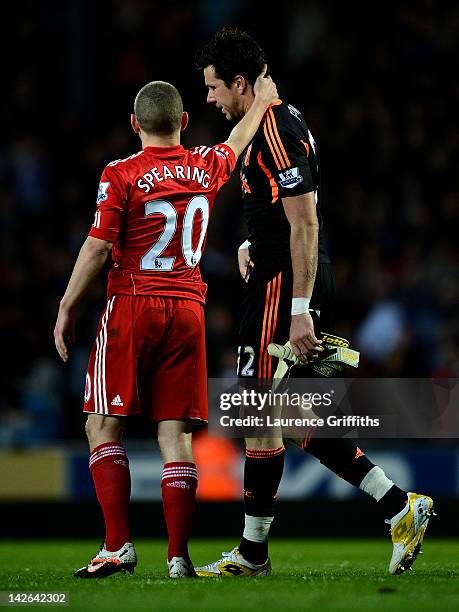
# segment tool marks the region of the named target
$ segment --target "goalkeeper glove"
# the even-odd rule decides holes
[[[345,365],[357,368],[359,364],[360,353],[359,352],[349,348],[349,340],[330,334],[321,332],[321,336],[323,351],[318,355],[317,359],[311,360],[310,365],[311,369],[318,375],[324,377],[333,377],[339,375],[343,370]]]
[[[277,388],[280,381],[286,374],[291,367],[295,365],[301,366],[308,365],[318,375],[324,377],[332,377],[338,375],[343,369],[345,364],[357,368],[359,364],[359,352],[349,348],[349,341],[343,338],[334,335],[321,332],[321,337],[323,350],[316,356],[310,359],[306,358],[300,359],[294,355],[289,341],[284,345],[272,343],[268,345],[268,354],[279,359],[278,365],[273,378],[280,380],[272,386]]]

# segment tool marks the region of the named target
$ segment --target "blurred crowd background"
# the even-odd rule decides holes
[[[224,141],[231,127],[215,109],[207,106],[202,76],[193,67],[194,52],[222,25],[241,25],[254,35],[268,53],[270,69],[282,96],[302,111],[319,146],[322,165],[322,204],[328,243],[338,284],[337,328],[329,331],[349,337],[362,353],[362,376],[459,377],[459,295],[457,233],[459,215],[457,110],[459,106],[457,48],[459,32],[459,4],[422,1],[387,4],[298,1],[276,4],[237,0],[155,1],[144,0],[116,1],[64,0],[18,5],[5,66],[0,153],[0,255],[2,378],[0,397],[0,447],[11,449],[82,436],[81,402],[87,359],[105,297],[105,279],[101,277],[82,306],[71,361],[64,368],[55,352],[52,334],[59,301],[80,247],[92,222],[100,172],[109,161],[128,156],[140,147],[128,124],[136,92],[148,80],[169,80],[180,89],[192,122],[183,137],[184,146]],[[209,377],[234,374],[240,281],[236,258],[237,246],[246,238],[238,180],[236,174],[217,200],[201,271],[208,284],[207,329]]]

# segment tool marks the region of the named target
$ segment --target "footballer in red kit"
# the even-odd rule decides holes
[[[221,144],[214,147],[200,146],[188,151],[181,146],[159,148],[150,146],[128,158],[111,162],[105,169],[100,180],[97,209],[90,236],[112,242],[113,268],[109,271],[107,305],[99,326],[96,343],[92,350],[86,379],[85,412],[112,415],[129,416],[142,411],[141,395],[145,401],[145,407],[154,422],[170,419],[188,419],[202,422],[207,420],[207,385],[203,307],[206,291],[198,266],[205,245],[207,228],[217,192],[229,178],[237,160],[230,146]],[[181,385],[170,384],[172,380],[181,380]],[[139,296],[134,302],[124,296]]]
[[[214,147],[202,146],[187,150],[180,145],[173,147],[147,147],[127,159],[110,162],[101,176],[95,219],[89,235],[114,243],[112,251],[114,266],[109,274],[108,297],[115,294],[132,295],[149,295],[153,294],[191,299],[204,303],[206,286],[202,281],[198,265],[205,245],[207,228],[217,192],[230,177],[237,159],[230,146],[221,144]],[[118,240],[122,231],[122,239]]]
[[[200,275],[199,264],[205,244],[207,228],[217,192],[229,178],[238,157],[254,136],[267,109],[278,98],[275,85],[264,67],[255,84],[255,96],[243,119],[235,126],[226,142],[215,146],[199,146],[187,151],[180,144],[180,135],[188,121],[179,92],[173,85],[162,81],[147,83],[136,96],[131,126],[141,139],[143,149],[129,157],[109,163],[101,176],[94,222],[79,254],[60,306],[54,332],[56,349],[64,362],[69,359],[70,347],[75,338],[75,308],[103,267],[110,253],[114,261],[108,280],[107,304],[101,318],[89,361],[84,398],[84,412],[88,413],[86,429],[90,452],[89,467],[105,523],[105,540],[100,550],[87,565],[74,572],[77,578],[103,578],[118,572],[133,572],[137,562],[135,547],[131,540],[129,522],[130,478],[129,461],[121,438],[126,417],[144,411],[157,426],[158,441],[164,464],[161,487],[165,520],[169,538],[167,560],[169,578],[181,578],[197,576],[187,550],[194,508],[198,478],[192,447],[192,433],[196,425],[207,421],[207,391],[204,314],[206,287]]]

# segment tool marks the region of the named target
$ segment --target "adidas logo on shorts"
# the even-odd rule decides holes
[[[119,394],[115,396],[111,402],[111,405],[114,406],[124,406],[124,404]]]

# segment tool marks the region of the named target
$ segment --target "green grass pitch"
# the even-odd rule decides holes
[[[270,578],[192,579],[172,581],[165,576],[165,541],[143,540],[135,542],[140,563],[134,575],[116,575],[104,580],[77,580],[72,577],[73,570],[83,565],[97,549],[95,541],[12,541],[0,543],[0,590],[69,591],[71,610],[124,611],[162,610],[186,612],[192,610],[259,612],[295,610],[373,612],[381,610],[426,611],[459,609],[459,540],[427,539],[424,544],[424,554],[417,559],[413,571],[401,576],[389,576],[387,569],[391,548],[390,540],[272,540],[270,551],[274,573]],[[230,550],[235,541],[193,540],[190,552],[196,565],[215,560],[222,550]]]

